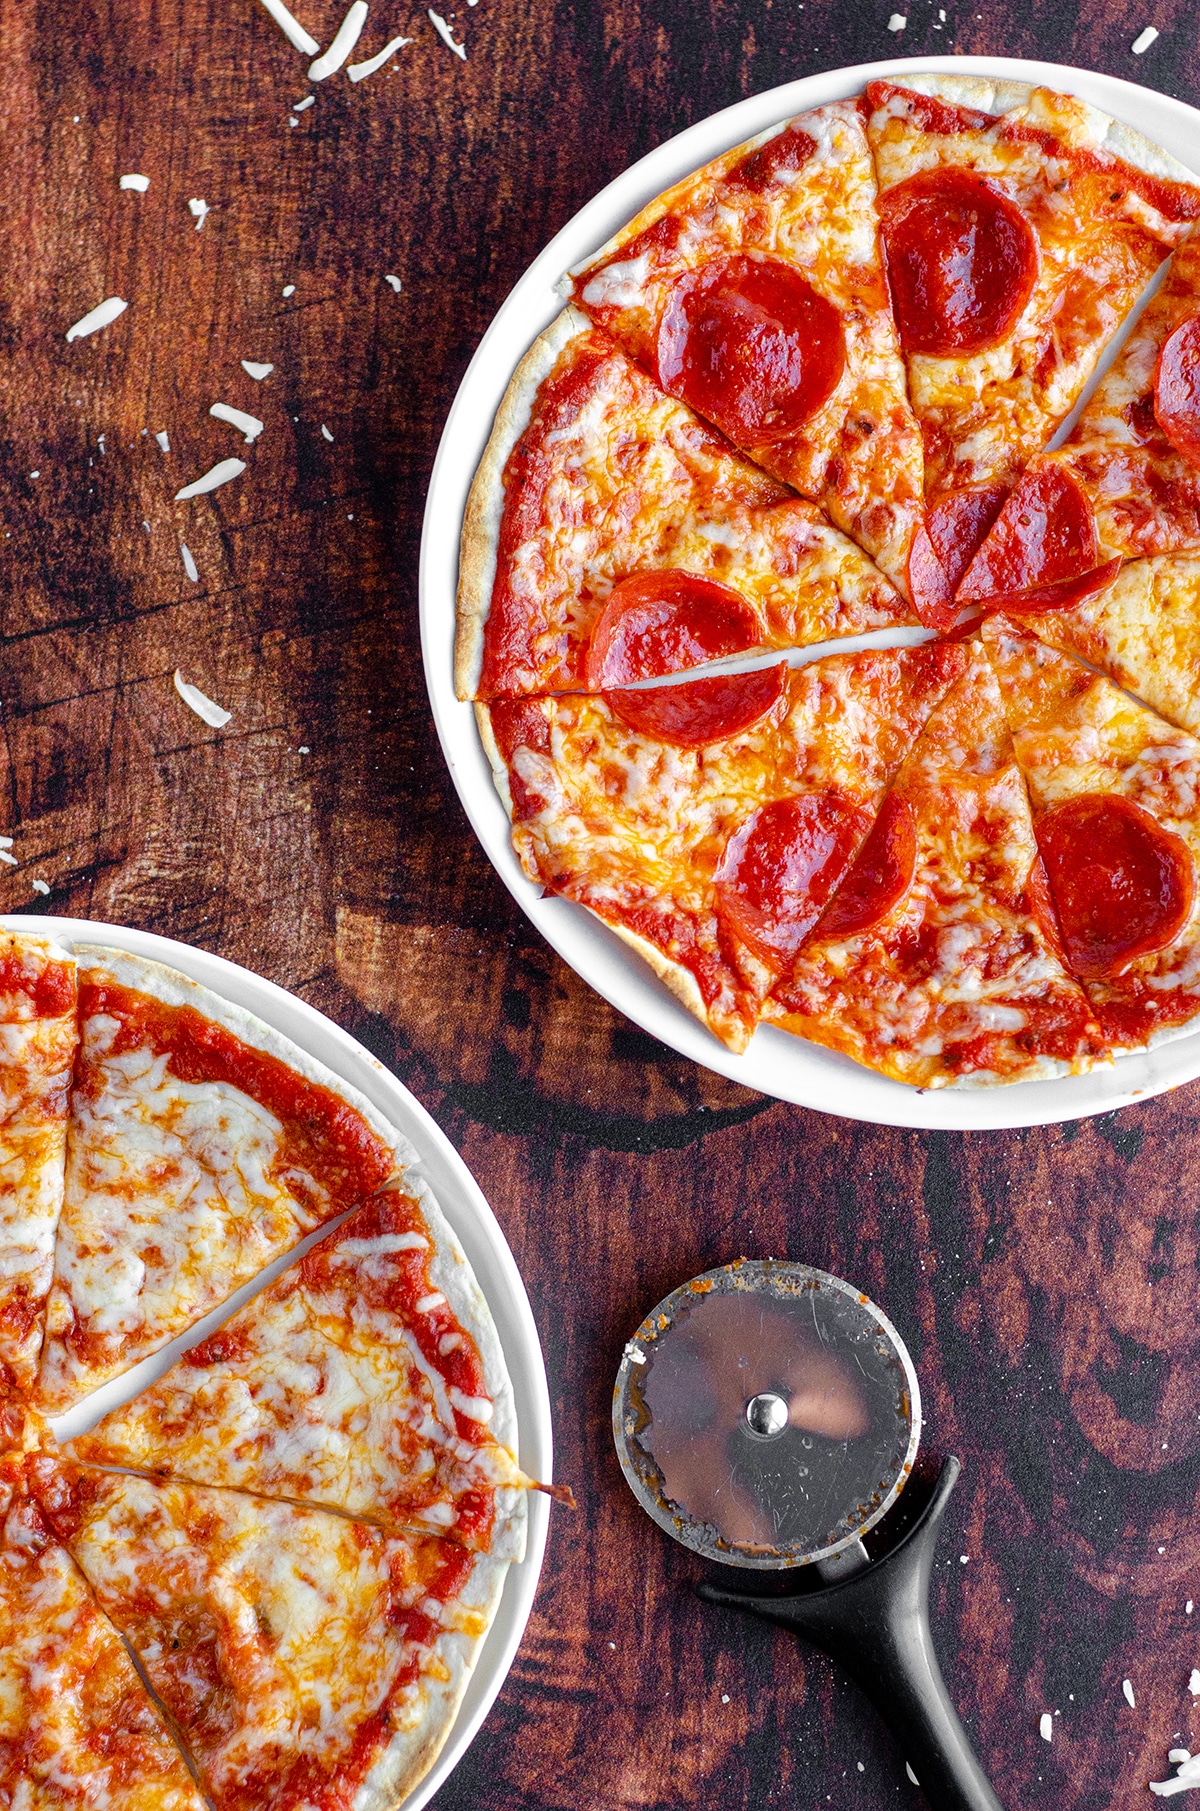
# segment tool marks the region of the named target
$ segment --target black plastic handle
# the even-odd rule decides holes
[[[948,1457],[934,1492],[916,1523],[891,1552],[837,1583],[803,1596],[763,1597],[703,1581],[696,1589],[706,1601],[743,1609],[801,1633],[839,1662],[865,1692],[894,1733],[933,1811],[1003,1811],[976,1757],[947,1692],[932,1643],[928,1606],[932,1562],[943,1511],[962,1469],[957,1458]]]

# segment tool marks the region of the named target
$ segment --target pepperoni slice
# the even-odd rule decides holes
[[[1038,819],[1036,829],[1070,966],[1083,980],[1118,977],[1136,958],[1162,950],[1174,941],[1191,913],[1194,894],[1194,863],[1188,845],[1140,806],[1118,795],[1090,794],[1053,807]]]
[[[1114,581],[1122,566],[1122,558],[1116,558],[1075,577],[1021,591],[989,597],[984,605],[988,613],[1003,612],[1011,615],[1016,614],[1070,609],[1102,592]]]
[[[882,236],[888,282],[903,350],[940,356],[975,354],[1003,342],[1027,304],[1038,275],[1038,241],[1025,215],[994,183],[957,165],[922,171],[891,189],[881,200]]]
[[[638,732],[681,747],[701,747],[744,732],[769,712],[784,692],[786,668],[782,663],[745,674],[715,676],[674,685],[665,685],[642,690],[608,689],[602,693],[608,705],[622,721]]]
[[[951,626],[959,610],[954,597],[964,575],[999,514],[1008,491],[1005,485],[990,485],[948,492],[927,510],[923,524],[914,537],[908,564],[909,585],[917,613],[927,627],[943,630]]]
[[[871,929],[885,917],[910,888],[915,870],[917,849],[916,823],[907,801],[893,792],[886,798],[870,834],[818,926],[816,934],[821,938],[846,938]]]
[[[819,918],[869,826],[868,815],[837,791],[790,796],[761,807],[729,837],[716,872],[716,900],[723,919],[750,949],[772,968],[785,968]]]
[[[816,292],[796,268],[777,260],[738,256],[714,261],[680,278],[672,289],[659,327],[657,355],[659,381],[670,394],[680,397],[740,446],[760,446],[793,434],[827,402],[841,379],[845,356],[844,330],[839,310]]]
[[[1192,465],[1200,465],[1200,315],[1195,315],[1182,323],[1166,340],[1160,352],[1156,370],[1154,392],[1154,415],[1163,432],[1174,448]]]
[[[1046,462],[1027,471],[1006,502],[985,542],[973,559],[956,594],[959,603],[981,602],[1080,576],[1099,568],[1099,548],[1092,506],[1081,486],[1065,467],[1055,462]]]
[[[761,627],[754,609],[735,591],[717,582],[684,571],[670,570],[636,574],[616,584],[591,634],[586,667],[586,686],[594,691],[679,672],[717,658],[762,645]]]

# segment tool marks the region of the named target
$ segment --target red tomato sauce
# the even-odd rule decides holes
[[[76,1002],[76,976],[74,966],[57,960],[46,960],[34,952],[13,951],[0,958],[0,999],[11,996],[24,996],[30,1003],[34,1016],[48,1018],[62,1017],[71,1012]]]
[[[117,1019],[120,1025],[111,1048],[114,1054],[147,1047],[167,1057],[170,1072],[183,1081],[195,1084],[222,1082],[237,1088],[273,1113],[284,1126],[282,1161],[314,1175],[328,1193],[330,1214],[355,1205],[396,1171],[395,1156],[354,1108],[327,1088],[302,1076],[278,1057],[252,1047],[190,1006],[172,1006],[110,980],[91,980],[80,987],[80,1021],[102,1013]],[[81,1069],[75,1085],[87,1087],[87,1073]]]

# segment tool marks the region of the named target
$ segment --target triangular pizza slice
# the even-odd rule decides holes
[[[0,1804],[18,1811],[89,1811],[120,1806],[122,1811],[205,1811],[205,1803],[166,1724],[142,1683],[118,1633],[101,1610],[76,1564],[54,1535],[25,1478],[27,1462],[12,1453],[0,1458]]]
[[[932,644],[923,647],[826,657],[794,670],[781,663],[736,675],[549,699],[501,701],[476,706],[480,727],[512,823],[514,847],[529,878],[593,911],[645,959],[688,1008],[733,1050],[745,1049],[772,981],[789,963],[869,831],[883,793],[926,719],[968,658],[960,645]]]
[[[601,329],[571,307],[537,340],[513,377],[474,481],[464,523],[459,578],[456,682],[460,697],[480,698],[596,689],[596,671],[618,635],[657,649],[659,672],[682,669],[753,648],[803,646],[917,620],[874,564],[812,504],[749,463],[683,403],[668,395]]]
[[[1079,1073],[1108,1058],[1103,1039],[1082,988],[1064,969],[1024,785],[1013,751],[998,684],[982,647],[973,645],[969,667],[934,712],[892,785],[869,838],[789,972],[773,989],[764,1017],[898,1080],[921,1087],[974,1086]]]
[[[40,1404],[55,1412],[160,1348],[325,1221],[364,1200],[415,1156],[360,1095],[270,1027],[169,968],[119,951],[78,947],[80,1039],[71,1103],[66,1180],[38,1384]]]
[[[12,1366],[22,1388],[31,1389],[36,1378],[46,1298],[51,1285],[55,1233],[62,1204],[69,1088],[76,1043],[76,970],[74,958],[47,937],[6,930],[0,934],[0,1361]]]
[[[1193,234],[1175,254],[1163,284],[1141,313],[1116,361],[1101,381],[1064,446],[1031,465],[981,550],[960,591],[963,601],[1019,612],[1022,623],[1055,646],[1080,655],[1184,728],[1200,730],[1200,240]]]
[[[1200,740],[1171,725],[1102,677],[1030,636],[1001,616],[985,624],[985,642],[999,678],[1017,757],[1030,790],[1035,827],[1068,965],[1085,987],[1107,1040],[1117,1051],[1141,1048],[1189,1030],[1200,1013],[1200,912],[1195,879],[1200,852]]]
[[[105,1612],[128,1642],[180,1734],[214,1811],[247,1811],[254,1806],[398,1805],[432,1765],[445,1739],[502,1589],[506,1564],[434,1536],[389,1537],[340,1515],[242,1494],[103,1472],[48,1458],[28,1462],[41,1511],[89,1582]]]
[[[910,396],[924,434],[929,519],[912,557],[913,597],[928,620],[952,620],[954,592],[1009,488],[1071,410],[1104,350],[1162,260],[1200,217],[1200,190],[1187,171],[1150,142],[1076,98],[1022,85],[939,73],[867,85],[868,130],[878,172],[884,256],[899,336],[907,360]]]
[[[411,1528],[442,1534],[498,1557],[520,1559],[524,1545],[524,1477],[508,1444],[516,1440],[512,1393],[491,1317],[455,1237],[430,1194],[392,1186],[354,1213],[148,1388],[67,1445],[78,1460],[327,1506],[395,1532]]]
[[[923,500],[921,438],[908,402],[879,250],[875,176],[857,102],[844,100],[799,116],[730,151],[653,201],[575,276],[574,299],[672,395],[680,397],[759,464],[820,505],[901,587]]]

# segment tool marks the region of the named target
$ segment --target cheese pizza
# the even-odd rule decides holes
[[[930,621],[936,606],[947,612],[958,582],[1006,493],[1069,412],[1102,353],[1162,260],[1200,216],[1200,194],[1186,171],[1152,144],[1079,100],[1041,88],[942,75],[868,84],[868,133],[878,172],[882,239],[889,287],[908,370],[909,392],[925,441],[927,522],[913,552],[912,593]]]
[[[857,106],[850,100],[815,109],[738,146],[654,201],[574,276],[577,304],[644,366],[662,390],[685,401],[765,469],[817,503],[902,587],[923,498],[921,439],[908,400],[880,258],[874,168]]]
[[[520,1559],[524,1544],[524,1479],[511,1450],[516,1438],[511,1393],[494,1329],[457,1241],[428,1190],[414,1182],[386,1190],[355,1212],[150,1386],[69,1445],[76,1459],[330,1507],[388,1530],[425,1529],[502,1558]]]
[[[0,936],[0,1362],[12,1366],[25,1389],[33,1387],[42,1339],[45,1301],[51,1284],[55,1235],[62,1203],[68,1093],[76,1042],[76,978],[74,958],[47,938],[4,931]]]
[[[503,1585],[504,1562],[432,1535],[387,1536],[341,1515],[243,1494],[98,1471],[46,1456],[26,1462],[41,1513],[79,1566],[107,1616],[128,1642],[168,1714],[214,1811],[308,1811],[315,1806],[355,1806],[358,1811],[391,1811],[429,1768],[445,1738]]]
[[[587,907],[644,956],[689,1009],[733,1049],[745,1048],[772,981],[798,948],[870,829],[880,798],[926,718],[967,659],[960,647],[945,645],[831,657],[794,670],[780,664],[740,674],[587,696],[501,701],[477,707],[486,747],[511,814],[515,847],[530,878]]]
[[[743,459],[683,403],[667,395],[601,330],[570,308],[537,340],[513,378],[472,488],[462,538],[456,670],[459,696],[477,698],[593,689],[600,642],[611,643],[613,616],[636,611],[660,648],[669,640],[674,670],[756,648],[800,646],[916,621],[908,607],[871,561],[814,506]]]
[[[248,1014],[159,964],[115,951],[80,947],[80,1044],[76,1062],[66,1172],[66,1198],[58,1238],[39,1378],[40,1401],[55,1412],[163,1346],[323,1222],[361,1201],[414,1157],[359,1095]]]
[[[438,1756],[500,1597],[508,1564],[523,1557],[528,1490],[546,1489],[520,1472],[513,1392],[490,1311],[409,1145],[360,1095],[268,1026],[160,964],[83,943],[70,952],[36,933],[3,933],[0,1044],[12,1197],[0,1222],[0,1278],[28,1279],[31,1249],[46,1261],[39,1296],[29,1287],[21,1340],[0,1361],[0,1803],[17,1811],[266,1811],[266,1807],[394,1811]],[[65,1457],[41,1411],[73,1407],[72,1429],[87,1425],[84,1396],[175,1338],[158,1382],[113,1410]],[[319,1237],[215,1327],[196,1323],[312,1231]]]
[[[1037,837],[1068,963],[1087,991],[1108,1043],[1116,1050],[1140,1048],[1180,1034],[1200,1016],[1200,913],[1195,877],[1200,853],[1200,740],[1166,722],[1104,678],[1060,654],[1000,616],[986,624],[986,644],[1001,684],[1016,753],[1029,788]]]
[[[144,1688],[117,1631],[104,1614],[71,1557],[55,1537],[25,1478],[26,1461],[0,1455],[0,1803],[14,1811],[205,1811],[203,1799],[156,1706]]]

